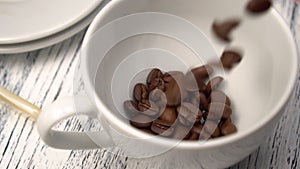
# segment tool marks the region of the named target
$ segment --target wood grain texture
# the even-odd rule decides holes
[[[34,122],[23,116],[18,111],[1,104],[0,107],[0,169],[10,168],[53,169],[85,168],[132,169],[142,169],[162,168],[160,164],[150,162],[146,160],[138,160],[130,159],[122,155],[120,151],[114,149],[80,150],[74,151],[53,149],[44,144],[39,137]],[[82,39],[84,35],[84,30],[73,37],[61,43],[44,49],[26,53],[11,55],[0,55],[0,85],[17,94],[42,108],[53,101],[64,96],[73,94],[73,79],[78,60],[78,53]],[[270,137],[258,149],[245,159],[239,163],[231,167],[231,169],[265,169],[269,168],[280,169],[300,169],[300,77],[299,77],[295,91],[290,100],[289,105]],[[292,1],[288,1],[276,0],[274,5],[278,6],[290,25],[298,44],[300,44],[300,12]],[[73,118],[60,124],[57,128],[68,130],[79,130],[79,124],[77,119]]]

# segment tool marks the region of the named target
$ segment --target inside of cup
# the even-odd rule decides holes
[[[230,0],[226,1],[212,0],[192,0],[188,2],[180,0],[151,1],[147,0],[124,0],[118,2],[106,9],[94,24],[88,35],[89,40],[86,47],[88,73],[94,76],[94,86],[98,97],[106,107],[122,121],[128,124],[128,120],[124,119],[125,113],[123,106],[124,101],[132,98],[132,85],[138,82],[145,82],[146,76],[141,76],[141,71],[145,75],[153,68],[157,67],[165,71],[176,70],[185,71],[189,68],[205,64],[210,58],[214,57],[214,53],[219,57],[224,49],[228,48],[230,44],[221,43],[211,32],[212,21],[233,17],[241,18],[242,23],[232,34],[233,40],[230,46],[241,48],[244,52],[243,58],[240,64],[231,71],[225,73],[225,92],[231,98],[233,106],[233,121],[236,125],[240,133],[254,126],[260,121],[275,113],[273,108],[282,102],[282,97],[287,91],[293,77],[289,76],[295,72],[295,55],[292,41],[288,35],[288,29],[284,26],[284,22],[278,18],[278,14],[272,10],[258,17],[248,16],[244,11],[245,0]],[[143,12],[155,12],[171,14],[182,18],[196,26],[203,35],[201,41],[207,43],[209,47],[202,50],[209,50],[209,55],[205,52],[199,54],[179,39],[149,32],[132,36],[122,39],[107,51],[103,51],[102,44],[106,43],[100,33],[103,26],[120,17]],[[113,27],[109,36],[117,35],[125,29],[133,29],[134,25],[128,23],[126,27]],[[144,20],[149,23],[155,23],[155,20]],[[159,29],[165,29],[158,25],[154,25]],[[170,29],[178,29],[174,27]]]

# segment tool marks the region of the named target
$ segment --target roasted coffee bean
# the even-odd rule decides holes
[[[213,121],[207,120],[204,125],[204,128],[205,132],[206,132],[211,135],[212,139],[213,138],[220,136],[221,133],[217,123]]]
[[[189,138],[190,134],[190,129],[184,126],[180,125],[178,125],[175,129],[174,131],[173,138],[180,140]]]
[[[152,118],[149,117],[145,115],[140,115],[142,114],[135,116],[130,120],[130,124],[135,127],[140,128],[147,128],[151,126],[152,122]]]
[[[155,103],[150,101],[146,99],[141,100],[138,104],[138,109],[144,114],[150,116],[155,116],[159,114],[159,108]]]
[[[191,72],[193,73],[196,78],[197,80],[197,78],[204,79],[208,78],[210,74],[211,75],[213,72],[213,70],[211,66],[207,65],[202,65],[204,66],[197,67],[192,69]]]
[[[233,66],[240,62],[242,58],[240,54],[237,52],[230,50],[226,51],[224,51],[221,57],[221,62],[222,64],[225,69],[229,69],[233,68]]]
[[[128,100],[124,102],[123,105],[125,110],[127,114],[131,116],[139,113],[138,107],[136,102],[135,102],[131,100]]]
[[[149,91],[151,91],[155,89],[159,89],[163,91],[165,90],[165,83],[163,79],[161,78],[156,78],[152,80],[148,86],[149,86]]]
[[[148,84],[149,88],[151,86],[149,86],[154,79],[161,79],[163,75],[163,74],[160,69],[154,68],[156,69],[152,69],[150,73],[148,75],[146,82]]]
[[[182,72],[172,71],[174,72],[169,72],[164,75],[164,78],[163,78],[166,84],[165,85],[165,93],[167,100],[167,105],[170,106],[176,106],[180,104],[182,99],[183,101],[187,96],[187,92],[183,86],[183,83],[184,75]]]
[[[212,27],[213,31],[217,36],[219,38],[224,41],[228,42],[232,41],[231,40],[229,36],[231,31],[239,25],[240,21],[239,19],[230,19],[228,20],[227,20],[223,22],[214,22]]]
[[[175,108],[171,107],[166,107],[161,114],[160,119],[166,122],[171,123],[173,124],[176,120],[177,118],[177,114]]]
[[[148,95],[148,90],[146,86],[147,85],[141,84],[143,83],[139,83],[135,85],[134,90],[134,96],[135,100],[140,101],[143,99],[147,99]]]
[[[231,102],[228,96],[225,96],[227,95],[223,92],[219,90],[216,90],[212,91],[208,99],[208,102],[214,102],[223,103],[229,106],[231,105]]]
[[[192,97],[190,101],[192,104],[200,108],[200,110],[204,110],[207,111],[208,109],[208,101],[205,94],[201,92],[194,92],[192,95]]]
[[[223,135],[227,135],[237,132],[237,128],[236,127],[232,122],[226,121],[226,122],[222,124],[221,129],[222,136]]]
[[[172,123],[169,123],[159,119],[158,119],[154,121],[153,122],[151,126],[151,130],[155,133],[165,137],[169,136],[173,134],[174,128],[172,127]]]
[[[213,102],[209,104],[209,108],[208,119],[217,120],[221,119],[219,118],[223,118],[225,119],[229,118],[232,112],[232,109],[227,105],[223,103],[221,103]]]
[[[195,133],[200,134],[203,128],[203,125],[201,124],[199,125],[194,125],[191,130],[192,133]]]
[[[199,77],[197,80],[193,74],[188,72],[185,77],[184,85],[186,90],[190,92],[197,92],[195,91],[205,92],[206,88],[206,85],[204,81],[206,79],[200,79]]]
[[[213,78],[208,82],[208,83],[206,87],[206,89],[207,93],[211,93],[211,91],[217,89],[224,79],[222,77],[218,76]]]
[[[199,109],[199,108],[190,103],[186,102],[184,102],[179,106],[177,107],[178,117],[179,115],[179,120],[182,124],[188,126],[188,125],[192,125],[196,122],[198,122],[200,121],[202,117],[202,113]]]
[[[188,140],[199,140],[199,134],[195,133],[191,133],[191,135]]]
[[[272,6],[272,4],[271,0],[250,0],[247,5],[246,8],[248,12],[256,14],[265,12],[266,11]]]

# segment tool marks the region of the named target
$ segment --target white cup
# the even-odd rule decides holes
[[[166,165],[195,166],[199,168],[222,168],[227,167],[243,159],[258,147],[272,131],[283,111],[292,92],[297,77],[298,59],[295,43],[289,29],[278,13],[273,9],[259,16],[252,16],[245,13],[244,8],[247,0],[229,0],[225,1],[213,0],[192,0],[188,1],[176,0],[114,0],[109,3],[97,16],[87,31],[83,43],[80,68],[87,96],[77,95],[59,100],[43,110],[38,119],[37,123],[39,134],[45,143],[55,148],[68,149],[84,149],[114,146],[121,148],[127,156],[137,158],[148,158],[164,160]],[[242,62],[233,71],[223,74],[226,80],[226,85],[224,89],[233,102],[233,120],[238,129],[237,133],[227,136],[207,141],[177,141],[156,136],[151,136],[130,126],[126,117],[121,103],[128,99],[132,90],[132,84],[145,80],[136,75],[141,71],[147,72],[150,68],[158,67],[164,70],[176,70],[185,71],[189,68],[203,64],[217,56],[226,48],[226,44],[220,43],[210,31],[210,26],[215,19],[224,19],[235,16],[240,17],[242,22],[232,35],[233,39],[232,46],[240,46],[245,52]],[[81,133],[58,131],[51,129],[59,122],[65,119],[77,115],[85,115],[100,122],[105,131]],[[131,81],[134,76],[138,77]]]

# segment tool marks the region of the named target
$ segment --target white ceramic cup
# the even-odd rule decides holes
[[[164,160],[166,166],[183,166],[202,168],[224,168],[236,163],[246,157],[259,146],[272,131],[280,117],[292,92],[296,79],[298,60],[295,43],[289,29],[278,13],[273,9],[261,15],[250,15],[243,10],[247,0],[229,0],[225,1],[213,0],[192,0],[188,1],[176,0],[113,0],[97,16],[87,31],[83,43],[80,68],[85,87],[86,96],[75,96],[62,99],[45,108],[38,118],[37,124],[40,137],[51,147],[66,149],[83,149],[103,147],[114,145],[120,148],[130,157],[155,159]],[[228,44],[220,42],[210,30],[213,21],[217,19],[221,20],[232,17],[239,17],[243,23],[230,35],[234,38],[230,46],[236,46],[244,49],[244,56],[242,62],[233,71],[224,73],[226,85],[224,89],[233,102],[233,122],[237,125],[238,133],[204,142],[176,141],[159,137],[153,137],[130,126],[125,118],[122,102],[129,98],[129,94],[132,90],[132,84],[146,80],[137,74],[140,71],[148,72],[151,67],[158,67],[164,70],[178,70],[185,71],[189,68],[203,64],[221,54]],[[51,129],[59,122],[65,119],[77,115],[84,115],[99,120],[105,130],[91,133],[87,132],[83,133],[58,131]]]

